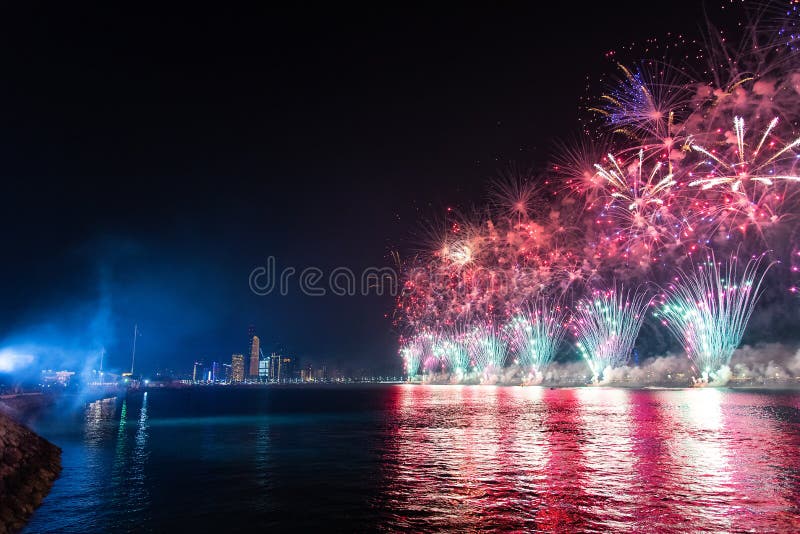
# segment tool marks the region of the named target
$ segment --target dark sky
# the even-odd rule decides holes
[[[463,10],[380,6],[367,11],[319,11],[309,6],[290,12],[269,8],[253,11],[225,3],[206,9],[197,5],[174,11],[133,6],[81,12],[71,7],[27,7],[24,13],[3,8],[0,55],[0,226],[4,247],[1,277],[0,343],[62,344],[80,350],[105,346],[110,366],[123,367],[128,360],[134,321],[142,328],[138,356],[143,372],[163,365],[183,372],[194,359],[223,360],[246,347],[247,325],[252,322],[269,349],[276,342],[308,361],[383,369],[396,364],[397,339],[385,315],[392,308],[390,297],[305,297],[292,285],[290,295],[254,296],[248,289],[248,273],[274,255],[279,268],[391,266],[389,251],[412,252],[422,219],[435,217],[445,206],[480,203],[487,179],[512,161],[524,165],[545,163],[556,139],[576,134],[586,76],[609,69],[603,52],[625,43],[678,30],[696,31],[703,11],[697,1],[656,10],[648,3],[621,5],[556,2],[544,7]]]

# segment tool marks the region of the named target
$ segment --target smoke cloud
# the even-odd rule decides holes
[[[781,343],[761,343],[739,347],[734,354],[730,365],[717,370],[709,379],[708,386],[715,387],[730,386],[785,387],[794,385],[800,387],[800,349],[796,345]],[[422,382],[433,384],[473,384],[508,385],[579,386],[586,385],[591,381],[592,373],[583,361],[554,362],[544,372],[536,376],[514,364],[500,372],[486,375],[441,373],[424,375]],[[688,387],[698,384],[699,374],[686,354],[669,354],[646,359],[641,365],[632,365],[606,369],[599,386],[636,387]]]

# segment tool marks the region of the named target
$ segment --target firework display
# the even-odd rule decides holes
[[[510,350],[515,358],[514,363],[520,366],[523,371],[523,377],[529,382],[534,383],[541,382],[543,372],[554,358],[561,343],[566,333],[567,315],[565,310],[559,304],[542,299],[538,299],[533,305],[527,307],[514,316],[508,323],[505,328]]]
[[[759,296],[765,274],[759,259],[737,275],[736,255],[786,262],[796,272],[797,247],[790,245],[798,227],[800,181],[800,56],[796,31],[797,5],[791,4],[784,10],[761,8],[737,29],[739,41],[710,25],[703,40],[682,43],[691,50],[680,63],[647,57],[633,67],[615,65],[613,77],[590,107],[584,135],[576,144],[565,144],[544,172],[510,172],[490,186],[490,205],[470,218],[449,210],[446,222],[433,231],[427,251],[403,262],[403,283],[394,314],[408,375],[455,373],[464,377],[496,374],[501,367],[516,367],[520,377],[542,375],[559,350],[565,332],[572,332],[575,352],[587,362],[589,376],[595,381],[626,362],[646,318],[671,331],[695,364],[696,378],[706,379],[728,361],[740,342]],[[648,314],[648,291],[625,291],[623,287],[664,287],[664,303],[655,314]],[[731,258],[725,267],[714,264],[714,253]],[[790,281],[785,289],[796,292]]]
[[[467,337],[467,345],[472,356],[475,368],[483,375],[489,375],[500,372],[505,365],[508,353],[508,346],[506,341],[497,329],[488,325],[478,325]]]
[[[616,288],[611,290],[597,291],[578,302],[575,307],[573,328],[578,341],[575,346],[586,361],[592,373],[592,381],[596,383],[603,379],[604,375],[612,369],[626,363],[632,350],[645,316],[649,301],[643,291],[630,292]]]
[[[763,280],[769,265],[762,269],[763,255],[749,261],[739,275],[737,268],[737,261],[733,259],[725,264],[718,264],[712,255],[706,262],[695,266],[690,272],[680,270],[674,282],[667,287],[663,296],[664,302],[657,315],[682,343],[689,358],[693,360],[702,381],[707,382],[715,378],[714,374],[723,366],[728,365],[734,350],[738,347],[761,290]]]

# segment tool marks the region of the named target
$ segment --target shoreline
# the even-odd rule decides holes
[[[131,389],[121,394],[121,396],[161,391],[211,391],[289,389],[335,389],[398,386],[474,387],[521,388],[560,389],[616,389],[649,391],[670,390],[694,390],[701,389],[735,391],[800,391],[800,383],[776,384],[742,384],[708,385],[642,384],[615,383],[593,384],[578,383],[536,384],[506,383],[457,383],[413,380],[400,382],[370,382],[334,383],[228,384],[202,384],[182,385],[178,387],[162,386]]]
[[[33,513],[50,491],[61,470],[61,449],[32,431],[16,419],[37,410],[53,400],[46,395],[19,395],[0,398],[0,534],[18,532],[23,529]]]

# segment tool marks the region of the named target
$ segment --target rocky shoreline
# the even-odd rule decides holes
[[[50,490],[61,469],[61,449],[36,434],[11,418],[0,409],[0,534],[17,532],[22,529],[33,512],[41,503]]]

